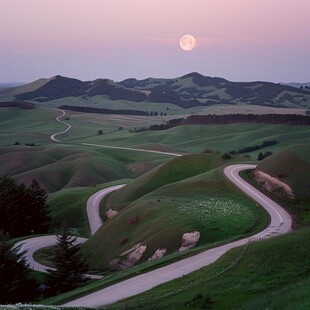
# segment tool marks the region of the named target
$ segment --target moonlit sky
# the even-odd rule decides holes
[[[277,82],[310,82],[310,0],[0,0],[0,82],[29,82],[42,77],[50,77],[58,74],[83,80],[92,80],[98,78],[109,78],[118,81],[131,77],[140,79],[150,77],[176,77],[195,71],[205,75],[222,77],[234,81],[263,80]],[[178,42],[180,37],[185,34],[191,34],[196,38],[197,44],[194,50],[187,52],[180,48]]]

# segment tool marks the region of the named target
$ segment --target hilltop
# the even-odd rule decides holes
[[[70,97],[78,98],[86,103],[95,96],[101,96],[99,100],[108,99],[112,101],[121,100],[136,102],[169,103],[184,108],[188,108],[221,104],[227,104],[242,105],[247,104],[287,108],[310,108],[310,90],[307,88],[298,88],[290,86],[261,81],[247,82],[232,82],[223,78],[206,76],[193,72],[180,77],[169,79],[153,78],[149,78],[142,80],[131,78],[120,82],[116,82],[109,79],[97,79],[93,81],[83,81],[58,75],[47,79],[40,79],[31,83],[16,87],[0,89],[0,100],[30,100],[36,102],[48,102]]]

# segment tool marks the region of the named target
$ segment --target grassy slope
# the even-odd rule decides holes
[[[11,146],[17,141],[22,144],[34,142],[37,145],[50,144],[50,134],[63,130],[64,126],[56,122],[55,119],[59,114],[56,110],[44,109],[24,110],[16,108],[0,108],[0,146]]]
[[[14,178],[27,184],[34,178],[38,180],[49,192],[53,192],[70,187],[86,186],[124,178],[133,178],[138,176],[155,167],[171,157],[155,154],[147,153],[149,154],[140,153],[136,155],[131,151],[125,151],[111,150],[96,148],[92,149],[85,146],[73,146],[69,148],[57,145],[45,148],[17,146],[0,148],[0,173],[13,176]]]
[[[206,147],[223,152],[228,152],[232,150],[237,150],[243,147],[259,144],[266,140],[270,140],[275,139],[279,141],[279,144],[264,149],[264,151],[269,150],[274,153],[296,144],[310,144],[310,128],[302,126],[290,126],[272,125],[270,126],[258,124],[235,124],[231,125],[205,126],[198,125],[188,126],[182,126],[162,131],[147,131],[139,133],[131,133],[126,130],[118,131],[100,136],[98,136],[96,129],[86,132],[82,129],[77,132],[74,128],[70,134],[75,139],[83,142],[117,146],[142,147],[148,143],[169,145],[182,152],[202,152]],[[256,159],[259,151],[249,153]],[[83,126],[87,126],[86,121]],[[129,128],[124,126],[124,129]],[[68,138],[64,137],[65,141]]]
[[[280,180],[291,186],[294,193],[297,198],[302,199],[310,198],[310,186],[309,188],[310,180],[310,145],[300,145],[287,149],[273,156],[267,158],[258,164],[259,169],[267,173],[272,176],[276,177],[280,174],[284,175]]]
[[[102,185],[90,187],[78,187],[66,189],[59,191],[49,195],[48,200],[48,204],[50,208],[52,217],[51,225],[49,231],[54,234],[60,226],[63,220],[65,220],[70,229],[74,230],[77,235],[88,237],[90,235],[89,231],[89,227],[87,219],[86,208],[86,203],[89,197],[100,189],[117,184],[122,183],[124,180],[119,180],[115,182],[104,183],[106,184]]]
[[[198,230],[201,234],[200,245],[205,245],[246,234],[252,233],[266,224],[266,218],[261,210],[256,207],[254,203],[237,192],[225,179],[219,170],[212,170],[223,164],[219,154],[210,154],[206,155],[191,155],[174,159],[166,163],[133,181],[130,185],[111,195],[108,204],[108,208],[112,207],[121,211],[116,217],[109,220],[84,246],[84,250],[92,254],[90,261],[93,267],[97,269],[102,269],[106,267],[107,263],[132,246],[140,242],[147,245],[147,249],[141,260],[144,261],[151,256],[159,248],[166,248],[168,254],[175,252],[180,246],[183,233]],[[133,217],[138,217],[138,223],[133,224],[129,221]],[[241,219],[234,221],[234,215],[236,211]],[[127,243],[121,244],[123,239],[128,239]]]
[[[211,266],[202,269],[187,276],[160,286],[127,301],[129,309],[187,309],[195,307],[185,307],[185,303],[192,300],[194,296],[200,293],[211,298],[213,302],[212,309],[308,309],[310,305],[308,294],[310,287],[309,272],[310,257],[309,228],[288,235],[249,245],[244,255],[235,267],[218,276],[214,275],[230,265],[235,258],[240,255],[242,249],[238,248],[231,251]],[[117,309],[122,309],[123,303],[110,308]]]

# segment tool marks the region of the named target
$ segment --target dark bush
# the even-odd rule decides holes
[[[227,154],[229,153],[224,153],[221,158],[224,159],[231,159],[231,155]]]

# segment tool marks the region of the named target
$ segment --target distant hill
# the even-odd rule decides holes
[[[59,76],[60,75],[47,79],[41,79],[31,83],[18,87],[0,89],[0,100],[32,100],[38,102],[44,102],[69,97],[77,97],[85,99],[95,96],[101,95],[111,100],[123,100],[137,102],[171,103],[184,108],[189,108],[197,106],[205,106],[219,104],[250,104],[277,107],[304,108],[310,108],[310,89],[306,88],[297,88],[291,86],[259,81],[255,82],[232,82],[221,78],[204,76],[198,73],[194,72],[177,78],[171,79],[150,78],[142,80],[138,80],[133,78],[118,82],[107,79],[99,79],[92,81],[81,81],[76,79]]]
[[[303,88],[308,89],[306,88],[310,89],[310,82],[306,83],[302,83],[293,82],[289,83],[280,83],[281,85],[285,85],[297,88]]]
[[[0,89],[3,88],[8,88],[20,86],[26,83],[18,82],[7,82],[5,83],[0,83]]]

